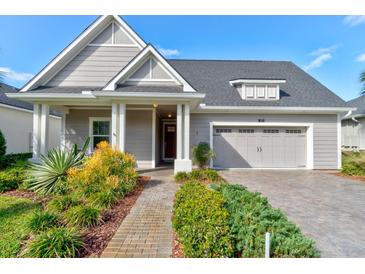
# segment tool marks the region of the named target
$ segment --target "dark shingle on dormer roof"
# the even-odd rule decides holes
[[[252,61],[218,60],[176,60],[167,60],[197,91],[206,94],[204,102],[206,105],[221,106],[269,106],[292,107],[347,107],[346,102],[293,63],[286,61]],[[242,78],[251,79],[286,79],[286,84],[280,84],[280,100],[276,101],[272,101],[242,100],[236,89],[229,84],[230,80]]]

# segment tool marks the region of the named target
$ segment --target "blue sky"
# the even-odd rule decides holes
[[[349,17],[341,16],[124,16],[125,20],[135,29],[146,42],[150,42],[158,48],[169,58],[214,59],[284,60],[289,60],[294,62],[344,99],[347,100],[358,96],[361,88],[359,81],[359,73],[365,69],[365,16],[353,16]],[[44,66],[96,18],[96,16],[0,16],[0,24],[2,28],[0,38],[0,70],[8,71],[7,83],[20,87]]]

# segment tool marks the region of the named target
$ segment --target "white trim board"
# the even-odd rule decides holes
[[[234,127],[238,126],[257,127],[303,127],[307,128],[306,137],[306,150],[307,148],[306,154],[307,160],[306,169],[314,169],[314,156],[313,133],[313,123],[303,123],[297,122],[299,123],[276,122],[267,122],[263,123],[253,122],[221,122],[213,121],[209,123],[209,139],[210,147],[214,150],[213,135],[213,128],[216,126],[230,126]],[[211,159],[210,166],[213,169],[213,162]],[[258,169],[264,169],[262,168],[255,168]],[[270,169],[276,169],[275,167]],[[303,169],[302,167],[297,169]]]
[[[342,127],[341,116],[338,112],[337,117],[337,161],[338,161],[337,165],[338,169],[341,169],[342,167],[342,151],[341,147],[342,145],[342,131],[341,133]]]
[[[207,106],[201,103],[198,108],[191,113],[299,113],[322,114],[335,114],[340,113],[347,112],[351,110],[355,110],[357,108],[345,107],[291,107],[261,106]]]

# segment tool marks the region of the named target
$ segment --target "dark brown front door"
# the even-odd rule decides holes
[[[167,160],[176,158],[176,124],[172,124],[168,123],[170,124],[164,124],[164,156],[163,158]]]

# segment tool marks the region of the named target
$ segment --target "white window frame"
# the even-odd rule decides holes
[[[100,121],[108,121],[109,123],[109,144],[111,141],[112,134],[111,117],[89,117],[89,135],[90,139],[89,152],[91,153],[94,149],[94,142],[93,137],[98,136],[100,136],[98,135],[94,135],[93,132],[93,122]],[[101,136],[105,136],[106,135],[99,135]]]

